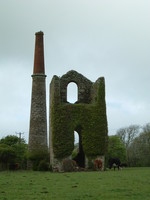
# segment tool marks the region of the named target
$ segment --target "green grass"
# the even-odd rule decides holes
[[[0,172],[0,200],[56,200],[54,199],[61,200],[119,200],[150,200],[150,168],[128,168],[121,171],[92,172],[61,173],[41,172],[22,171],[12,172]]]

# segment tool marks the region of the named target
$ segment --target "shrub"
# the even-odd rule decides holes
[[[45,160],[41,160],[38,166],[38,171],[48,171],[49,169],[49,163]]]
[[[74,159],[77,155],[79,151],[79,148],[78,147],[74,148],[74,149],[72,153],[72,159]]]
[[[47,163],[49,162],[49,155],[47,151],[44,151],[38,150],[36,151],[28,152],[28,158],[32,163],[32,169],[35,171],[39,170],[42,171],[46,171],[41,169],[44,169],[44,164],[45,166],[46,169],[46,163],[45,165],[44,162]]]
[[[9,168],[9,164],[11,163],[15,163],[16,157],[16,155],[12,147],[9,146],[4,144],[1,144],[0,147],[0,166],[1,164],[0,168],[3,170],[5,170]]]

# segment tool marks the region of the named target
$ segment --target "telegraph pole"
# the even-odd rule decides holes
[[[16,132],[17,135],[19,135],[19,143],[21,143],[22,135],[25,134],[20,132],[18,133]]]

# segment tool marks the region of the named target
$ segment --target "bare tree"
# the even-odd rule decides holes
[[[130,146],[133,142],[135,138],[139,135],[140,131],[140,128],[142,128],[138,125],[130,125],[129,127],[125,127],[118,130],[116,135],[120,137],[120,138],[124,144],[126,148],[126,152],[128,164],[130,167],[130,161],[131,163],[130,158],[131,157],[130,154],[131,152],[129,146],[130,148]]]
[[[150,133],[150,123],[148,123],[144,126],[143,127],[143,132],[146,133]]]
[[[130,152],[129,157],[130,157],[129,159],[132,166],[138,166],[149,167],[150,165],[150,123],[142,127],[142,131],[138,137],[136,137],[130,146],[128,150]]]
[[[126,148],[127,150],[129,146],[131,143],[132,143],[135,138],[136,137],[138,136],[140,132],[140,128],[142,128],[138,125],[131,125],[128,127],[120,128],[117,132],[117,134],[116,135],[120,137],[120,138],[124,144]]]

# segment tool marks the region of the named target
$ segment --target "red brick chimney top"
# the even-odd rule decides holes
[[[43,37],[44,33],[41,31],[36,33],[35,32],[36,37],[35,42],[35,48],[34,61],[34,65],[33,74],[45,74],[44,59],[44,46]]]

